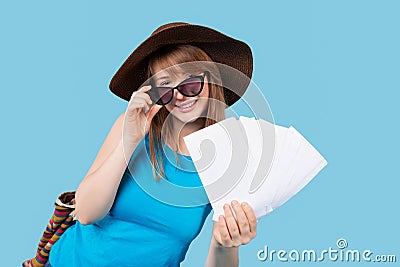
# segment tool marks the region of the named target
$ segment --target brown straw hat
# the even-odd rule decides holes
[[[121,66],[111,80],[109,87],[112,92],[128,102],[133,92],[139,89],[146,80],[146,74],[148,59],[149,55],[161,47],[172,44],[191,44],[200,48],[206,52],[211,58],[215,62],[230,66],[245,75],[222,75],[222,82],[226,104],[229,106],[236,102],[245,92],[252,76],[253,66],[253,59],[250,47],[244,42],[234,39],[215,30],[204,26],[190,24],[182,22],[176,22],[163,25],[158,28],[143,42],[136,48]],[[225,71],[219,68],[221,72]]]

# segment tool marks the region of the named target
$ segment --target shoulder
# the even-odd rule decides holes
[[[125,112],[124,112],[120,114],[116,119],[114,123],[116,125],[122,126],[120,127],[122,128],[125,116]]]
[[[125,112],[119,114],[117,118],[115,119],[111,128],[108,135],[116,137],[116,136],[121,137],[122,132],[125,118]]]
[[[107,139],[111,139],[115,142],[120,140],[119,139],[122,137],[122,133],[125,116],[125,112],[119,114],[117,118],[114,121],[111,128],[105,141],[107,141]]]
[[[118,116],[114,121],[114,122],[105,139],[92,165],[88,171],[86,175],[87,176],[97,170],[112,152],[121,140],[122,136],[123,124],[125,116],[125,112],[121,113],[123,114],[118,115]]]

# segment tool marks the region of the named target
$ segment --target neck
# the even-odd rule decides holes
[[[174,140],[170,140],[173,144],[173,146],[178,152],[179,153],[187,155],[189,154],[183,139],[183,137],[203,128],[206,118],[199,118],[195,120],[195,121],[187,123],[181,123],[183,122],[177,120],[173,120],[173,127],[172,127],[174,132],[172,134]]]

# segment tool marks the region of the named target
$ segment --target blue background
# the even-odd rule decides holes
[[[159,25],[173,21],[183,21],[212,27],[248,43],[254,52],[254,81],[263,91],[270,105],[277,125],[294,125],[328,160],[328,165],[306,188],[284,205],[258,222],[258,236],[251,243],[240,248],[241,266],[267,266],[270,262],[260,262],[255,254],[266,245],[271,249],[299,250],[336,248],[336,240],[342,237],[347,240],[349,249],[370,249],[376,254],[395,254],[400,262],[400,253],[398,244],[400,219],[398,213],[400,177],[398,173],[399,128],[398,109],[400,63],[399,12],[399,1],[249,1],[241,2],[204,0],[199,2],[147,1],[138,2],[130,1],[3,1],[0,5],[1,49],[1,87],[0,110],[2,127],[1,140],[1,227],[3,266],[19,266],[22,261],[34,255],[38,241],[51,214],[55,198],[61,192],[75,189],[88,170],[113,122],[126,109],[126,102],[113,95],[107,88],[111,77],[129,54]],[[192,244],[183,266],[202,266],[206,256],[211,235],[211,215],[201,234]],[[334,262],[335,266],[345,266],[344,262]],[[296,263],[306,267],[310,263]]]

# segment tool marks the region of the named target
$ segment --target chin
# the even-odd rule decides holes
[[[193,114],[194,115],[187,114],[186,116],[186,114],[182,116],[182,114],[175,115],[174,113],[174,117],[183,123],[192,123],[196,121],[202,116],[199,115],[197,115]]]
[[[183,123],[192,123],[196,121],[200,118],[203,118],[207,115],[205,114],[207,111],[207,106],[205,106],[199,105],[197,108],[189,112],[181,112],[176,108],[175,108],[172,110],[170,110],[171,114],[178,120]]]

